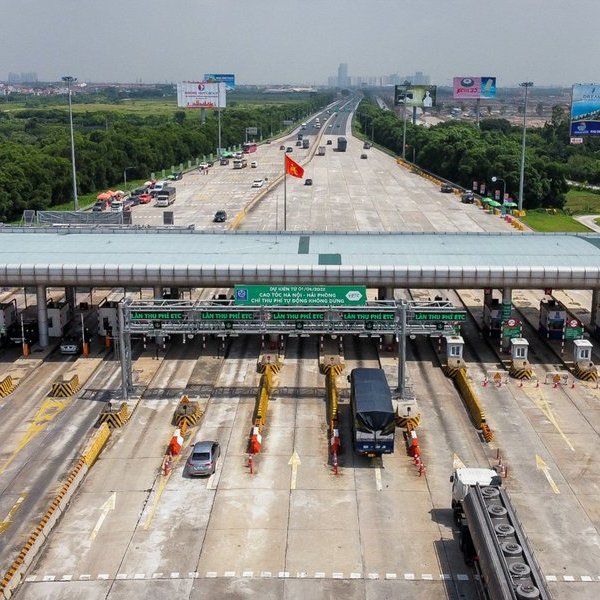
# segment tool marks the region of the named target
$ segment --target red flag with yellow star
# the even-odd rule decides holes
[[[297,163],[293,160],[286,154],[285,157],[285,172],[290,175],[298,178],[302,178],[304,174],[304,169]]]

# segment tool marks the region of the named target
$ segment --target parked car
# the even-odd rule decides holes
[[[220,447],[218,442],[214,441],[201,441],[195,443],[191,453],[186,463],[186,471],[189,476],[201,476],[214,474],[220,453]]]
[[[136,188],[131,192],[132,197],[134,197],[149,193],[149,188],[145,186],[141,186]]]
[[[306,186],[312,186],[313,182],[314,181],[310,178],[306,178],[304,184]]]
[[[78,339],[70,336],[62,339],[60,345],[60,353],[64,355],[76,355],[80,354],[81,350],[81,341]]]
[[[111,205],[111,212],[115,213],[119,213],[123,212],[124,205],[122,200],[114,200]]]
[[[137,197],[139,202],[139,204],[147,204],[151,202],[153,198],[152,194],[147,193],[143,194],[142,194]]]
[[[463,203],[471,204],[474,203],[475,197],[474,193],[472,192],[466,192],[462,194],[461,201]]]
[[[218,210],[215,214],[213,220],[213,222],[225,222],[227,218],[227,214],[226,211],[222,210]]]
[[[262,179],[254,179],[254,180],[251,187],[254,188],[259,188],[263,187],[264,183],[264,180]]]
[[[445,183],[441,185],[440,190],[443,193],[452,193],[453,191],[453,187],[451,184]]]
[[[109,203],[105,200],[97,200],[92,208],[93,213],[94,212],[101,212],[107,209],[109,205]]]
[[[181,172],[175,172],[168,176],[167,179],[171,181],[181,180],[183,176],[183,173]]]

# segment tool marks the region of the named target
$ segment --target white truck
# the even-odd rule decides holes
[[[463,506],[463,502],[467,494],[475,485],[500,487],[501,483],[501,477],[495,470],[487,468],[461,468],[455,469],[450,479],[452,486],[452,506],[455,523],[460,524],[464,518]]]

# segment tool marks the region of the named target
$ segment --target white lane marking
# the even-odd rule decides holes
[[[433,575],[431,574],[422,574],[421,577],[422,580],[433,580]]]
[[[296,574],[296,578],[305,578],[307,577],[307,573],[305,572],[297,572]]]
[[[381,470],[382,469],[378,467],[376,468],[375,469],[375,473],[376,487],[377,491],[382,491]]]
[[[133,575],[135,580],[145,579],[145,574],[141,573],[137,573]]]
[[[323,578],[325,577],[325,573],[323,572],[316,572],[314,577],[317,578]]]
[[[127,579],[128,575],[126,574],[119,573],[116,577],[117,580],[123,580]]]
[[[26,583],[27,582],[35,582],[37,578],[37,576],[36,575],[32,575],[25,578]]]
[[[261,571],[261,575],[260,576],[264,578],[271,578],[273,573],[265,571]]]
[[[71,581],[73,578],[73,576],[71,575],[62,575],[61,577],[61,581]]]
[[[291,476],[290,487],[291,491],[296,489],[298,467],[302,464],[298,454],[295,449],[287,464],[292,467],[291,472]]]
[[[172,579],[175,578],[179,578],[179,572],[172,572],[171,571],[170,576]]]
[[[404,579],[407,580],[414,580],[415,578],[415,577],[414,573],[405,573],[404,575]]]
[[[234,577],[236,576],[236,572],[234,571],[225,571],[223,576],[226,577]]]
[[[569,575],[565,575],[564,574],[563,579],[566,583],[567,581],[570,582],[575,581],[575,580],[574,576]]]
[[[206,578],[215,578],[217,577],[217,573],[215,572],[207,572],[206,574]]]
[[[557,581],[557,576],[553,575],[546,575],[546,580],[549,581]]]
[[[386,573],[385,575],[385,579],[395,579],[397,578],[397,574],[395,573]]]
[[[254,574],[253,571],[243,571],[242,573],[242,577],[250,578],[253,577]]]
[[[379,579],[379,574],[377,573],[368,573],[367,576],[368,579]]]
[[[362,574],[360,573],[350,573],[350,578],[353,579],[360,579],[362,578]]]
[[[593,581],[593,578],[590,576],[585,575],[581,576],[581,581],[585,581],[588,582]]]
[[[91,579],[91,575],[89,574],[81,574],[79,578],[81,580],[89,580]],[[100,578],[100,576],[97,577]]]
[[[47,575],[43,577],[43,581],[46,582],[54,581],[55,580],[55,576],[53,575]]]
[[[155,579],[161,578],[163,577],[163,573],[161,572],[157,572],[159,573],[153,573],[152,578]]]
[[[195,579],[199,577],[199,573],[197,572],[189,572],[188,575],[188,577]]]
[[[279,572],[278,575],[279,578],[289,578],[289,572]]]
[[[101,507],[102,512],[96,524],[89,537],[90,540],[95,540],[96,537],[103,523],[107,516],[110,511],[115,509],[116,503],[116,492],[113,492],[107,500]]]
[[[343,579],[343,573],[338,572],[334,572],[333,574],[332,572],[332,578],[335,579]]]
[[[469,575],[467,574],[457,574],[456,576],[457,580],[462,581],[468,581],[469,579]]]
[[[451,575],[446,573],[442,573],[441,575],[440,573],[440,579],[445,580],[449,580],[451,579]]]

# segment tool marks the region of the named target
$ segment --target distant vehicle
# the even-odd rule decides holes
[[[293,152],[293,148],[291,147],[287,147],[286,150],[286,152],[290,153]]]
[[[194,444],[192,451],[186,463],[186,471],[189,476],[201,476],[214,474],[220,453],[220,447],[218,442],[214,441],[201,441]]]
[[[243,153],[239,151],[237,152],[235,152],[233,156],[234,159],[241,159],[243,157]]]
[[[313,182],[314,181],[310,178],[306,178],[305,181],[304,185],[307,186],[312,186]]]
[[[445,183],[441,185],[440,190],[443,193],[452,193],[454,188],[453,187],[451,184]]]
[[[152,195],[148,193],[147,193],[137,196],[140,205],[141,204],[149,204],[152,200]]]
[[[167,181],[162,180],[160,181],[156,181],[153,185],[151,189],[151,195],[156,196],[162,189],[168,185]]]
[[[155,207],[167,207],[174,203],[176,199],[176,188],[172,187],[165,187],[156,197]]]
[[[363,145],[363,149],[369,149],[371,148],[371,144],[370,143],[365,141]]]
[[[328,139],[326,143],[326,145],[332,145],[332,140],[330,139]]]
[[[322,126],[318,123],[316,123],[315,126],[316,129],[320,129],[321,127]]]
[[[298,133],[297,136],[297,140],[302,140],[303,136],[303,134],[302,133]]]
[[[60,353],[64,355],[76,355],[80,354],[81,350],[81,344],[80,340],[73,337],[67,337],[62,340],[60,344]]]
[[[337,140],[337,151],[340,152],[345,152],[347,147],[347,141],[345,137],[338,137]]]
[[[252,161],[250,165],[252,169],[253,168],[257,168],[258,166],[258,165],[257,161]]]
[[[167,180],[172,181],[182,180],[183,174],[182,172],[176,172],[171,174],[167,177]]]
[[[209,162],[204,162],[200,163],[198,168],[202,170],[208,169],[211,166],[207,163]]]
[[[233,169],[241,169],[247,167],[247,159],[243,158],[237,158],[233,160]]]
[[[254,179],[254,180],[251,187],[254,188],[259,188],[263,187],[264,183],[264,180],[262,179]]]
[[[109,203],[105,200],[99,200],[98,202],[97,200],[92,208],[93,213],[94,212],[101,212],[105,210],[106,210],[109,205]]]
[[[462,194],[461,198],[461,202],[464,203],[470,204],[474,203],[475,197],[474,193],[472,192],[466,192]]]
[[[366,153],[362,153],[360,156],[361,159],[367,159],[368,157]]]
[[[138,196],[149,193],[149,188],[145,186],[135,188],[131,193],[131,196],[136,197],[134,196]]]
[[[284,150],[286,149],[285,145],[280,145],[279,150]]]
[[[247,154],[256,152],[257,148],[257,144],[255,143],[244,143],[242,147],[243,153]]]
[[[219,163],[221,166],[225,166],[229,164],[229,159],[227,158],[221,158],[219,162]]]
[[[307,126],[306,123],[302,123],[301,125],[301,129],[304,130],[308,127]]]
[[[213,222],[225,222],[227,218],[227,214],[226,211],[222,210],[218,210],[215,214],[213,220]]]
[[[355,452],[372,456],[393,453],[394,449],[394,440],[396,424],[390,389],[383,370],[374,368],[354,368],[348,378],[351,385],[351,405],[353,445]]]
[[[114,213],[119,213],[123,212],[124,206],[123,201],[121,200],[113,200],[110,211]]]
[[[302,140],[297,140],[295,144],[298,147],[302,147]]]
[[[308,149],[309,147],[310,142],[309,138],[304,138],[302,141],[302,148],[304,149]]]
[[[324,146],[319,146],[316,154],[319,156],[321,156],[325,155],[326,149],[326,147]]]

